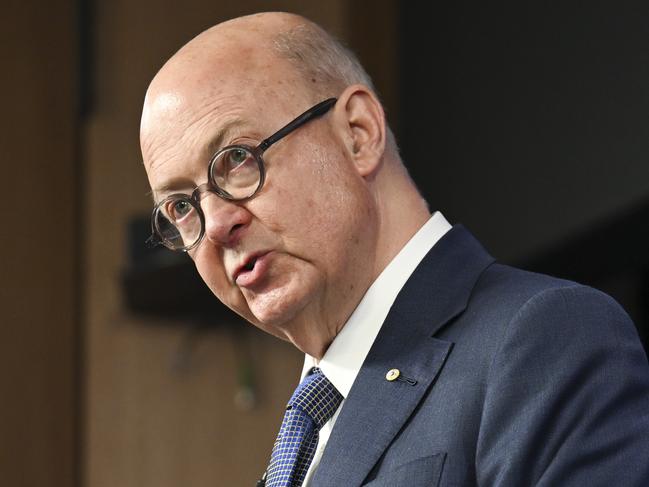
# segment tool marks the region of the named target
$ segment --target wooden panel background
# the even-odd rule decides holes
[[[2,113],[0,120],[0,177],[3,205],[0,229],[0,307],[2,311],[0,325],[0,485],[15,487],[71,487],[76,483],[77,388],[78,384],[77,339],[78,324],[77,263],[79,234],[77,176],[76,69],[75,2],[68,0],[40,4],[10,0],[3,3],[0,18],[0,42]]]

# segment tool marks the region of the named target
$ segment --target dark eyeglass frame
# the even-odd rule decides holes
[[[242,144],[229,145],[220,149],[212,156],[208,165],[208,181],[194,189],[191,195],[183,194],[173,194],[165,198],[154,207],[151,218],[152,235],[145,241],[148,247],[163,245],[171,250],[186,252],[199,245],[205,235],[205,217],[200,204],[201,194],[207,191],[212,192],[226,201],[241,202],[249,200],[258,194],[264,184],[266,175],[265,166],[262,155],[271,146],[301,126],[327,113],[337,102],[337,98],[329,98],[310,108],[254,147]],[[259,168],[259,181],[256,189],[249,196],[238,198],[233,196],[218,186],[214,180],[213,171],[213,166],[223,152],[240,149],[252,154]],[[157,215],[163,203],[173,197],[186,199],[197,212],[201,225],[200,232],[195,242],[187,247],[177,248],[163,236],[156,225]]]

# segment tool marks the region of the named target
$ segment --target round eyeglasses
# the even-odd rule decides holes
[[[208,182],[196,188],[191,194],[174,194],[165,198],[155,205],[152,215],[152,234],[146,242],[150,246],[163,245],[172,250],[185,252],[197,246],[201,241],[205,232],[205,217],[200,204],[201,194],[206,191],[214,193],[226,201],[241,202],[252,198],[261,190],[265,179],[265,168],[262,155],[271,145],[306,123],[327,113],[336,102],[336,98],[329,98],[310,108],[255,147],[244,145],[229,145],[217,151],[210,160],[208,166]]]

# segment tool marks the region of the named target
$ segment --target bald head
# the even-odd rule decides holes
[[[242,93],[244,89],[266,90],[269,96],[276,96],[278,88],[294,97],[297,93],[309,103],[336,96],[350,84],[362,84],[374,90],[371,79],[352,52],[347,49],[316,24],[300,16],[288,13],[272,12],[251,15],[230,20],[206,30],[183,47],[166,63],[153,80],[147,93],[142,121],[142,136],[146,135],[153,108],[163,108],[154,112],[157,117],[171,115],[177,124],[177,111],[173,108],[189,95],[204,92],[211,96],[224,84],[225,78],[231,79],[237,73],[238,92]],[[274,70],[279,78],[271,81],[268,76]],[[394,144],[394,139],[389,132],[390,143]]]
[[[352,52],[347,49],[316,24],[295,14],[273,12],[251,15],[230,20],[212,27],[196,37],[180,50],[163,68],[154,81],[153,85],[170,71],[186,68],[188,64],[195,65],[199,62],[209,63],[220,60],[218,54],[226,54],[228,51],[240,61],[244,61],[259,54],[267,60],[274,59],[281,59],[289,62],[294,70],[300,74],[303,82],[320,96],[325,95],[336,95],[348,85],[359,83],[374,89],[371,79]]]
[[[276,59],[273,49],[273,41],[279,34],[308,21],[297,16],[280,13],[270,13],[242,17],[219,24],[201,33],[180,49],[162,68],[151,83],[149,93],[158,91],[162,87],[177,83],[206,82],[210,79],[218,80],[220,76],[229,75],[231,71],[230,63],[235,63],[241,68],[254,68]],[[251,76],[260,77],[260,72],[251,72]]]

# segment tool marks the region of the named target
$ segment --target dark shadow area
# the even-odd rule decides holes
[[[133,314],[155,319],[155,323],[182,324],[208,326],[224,326],[241,327],[242,319],[218,300],[201,279],[190,258],[184,253],[170,251],[163,247],[148,248],[144,243],[150,234],[150,217],[134,217],[129,223],[128,241],[129,261],[121,276],[125,306]]]
[[[624,307],[634,320],[646,350],[649,349],[649,302],[646,298],[649,290],[649,251],[649,227],[640,223],[649,221],[649,200],[624,211],[620,211],[606,220],[556,244],[551,248],[519,263],[520,267],[539,272],[555,275],[586,284],[601,290],[612,296]]]
[[[554,4],[515,2],[456,2],[443,6],[402,1],[400,22],[401,102],[399,142],[404,159],[432,208],[442,210],[450,221],[465,223],[498,259],[533,270],[572,279],[603,289],[622,303],[634,319],[646,344],[649,331],[647,300],[649,186],[649,3],[636,1],[606,2],[567,1]]]

